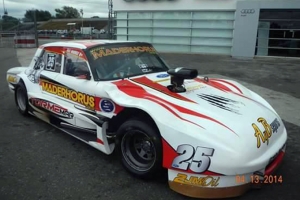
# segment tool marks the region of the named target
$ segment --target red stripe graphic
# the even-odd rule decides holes
[[[185,119],[181,117],[175,112],[170,108],[164,104],[153,98],[149,97],[145,97],[144,99],[145,99],[156,102],[156,103],[160,105],[166,109],[180,119],[187,122],[191,123],[204,129],[203,127],[195,123]]]
[[[197,103],[176,93],[171,92],[168,88],[158,83],[154,82],[146,77],[144,75],[143,77],[132,79],[131,80],[135,82],[149,87],[163,93],[172,97],[178,99],[189,102],[195,103]]]
[[[234,131],[222,123],[210,117],[196,112],[177,105],[169,102],[161,98],[148,93],[145,89],[131,82],[126,80],[121,80],[123,81],[118,81],[113,83],[118,87],[118,89],[121,91],[125,93],[130,96],[134,97],[147,99],[150,98],[153,102],[153,99],[159,100],[159,101],[164,103],[178,110],[179,112],[191,115],[197,116],[197,117],[209,120],[219,124],[220,125],[226,128],[235,134],[236,134]]]
[[[228,92],[226,91],[232,92],[232,90],[226,86],[215,81],[211,79],[210,78],[208,82],[207,82],[203,80],[200,78],[195,78],[194,80],[198,82],[203,83],[210,86],[216,88],[214,89],[218,89],[224,92]]]
[[[225,80],[217,79],[212,79],[214,80],[225,83],[233,87],[238,91],[240,91],[238,92],[242,94],[244,93],[240,90],[242,89],[240,89],[235,85],[232,83]]]
[[[281,151],[279,154],[274,160],[265,170],[265,175],[269,175],[273,173],[279,166],[282,163],[285,153],[284,151]]]
[[[103,144],[104,146],[104,143],[101,139],[97,138],[97,143]]]

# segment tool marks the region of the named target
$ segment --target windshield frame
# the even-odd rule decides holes
[[[159,73],[168,71],[170,68],[165,61],[161,58],[159,54],[156,50],[151,43],[143,42],[116,42],[114,43],[110,43],[94,45],[90,47],[85,49],[84,52],[88,60],[89,66],[95,81],[109,81],[118,80],[126,78],[130,78],[138,76],[151,74],[155,73]],[[154,48],[156,52],[156,54],[151,54],[156,57],[163,67],[162,71],[158,71],[144,72],[137,74],[128,75],[124,77],[108,78],[103,79],[98,77],[98,75],[96,71],[94,63],[95,61],[91,53],[89,52],[92,50],[99,47],[109,47],[111,46],[112,48],[127,47],[144,46],[142,45],[147,46]],[[142,53],[144,52],[139,52]]]

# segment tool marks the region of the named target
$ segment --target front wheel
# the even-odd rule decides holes
[[[126,170],[132,174],[137,176],[141,178],[145,178],[147,179],[155,177],[162,168],[162,149],[161,138],[158,132],[154,126],[148,124],[143,121],[136,119],[131,119],[122,124],[118,131],[118,134],[121,135],[120,148],[122,159],[122,163]]]
[[[15,100],[17,107],[19,111],[22,115],[27,116],[28,114],[28,99],[27,90],[23,82],[20,82],[16,88],[15,93]]]

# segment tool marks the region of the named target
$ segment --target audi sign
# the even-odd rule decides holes
[[[242,9],[241,12],[241,14],[254,14],[255,13],[255,9]]]

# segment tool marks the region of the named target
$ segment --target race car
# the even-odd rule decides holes
[[[50,124],[106,154],[119,153],[124,168],[133,175],[146,179],[157,177],[163,169],[167,170],[170,189],[186,196],[200,198],[223,198],[240,196],[253,186],[257,186],[266,183],[281,183],[283,177],[272,175],[283,159],[287,138],[287,132],[283,122],[271,105],[259,95],[233,80],[221,79],[199,75],[197,70],[183,67],[177,68],[170,68],[150,43],[129,41],[107,40],[74,40],[44,44],[38,48],[29,66],[12,68],[7,71],[7,80],[9,88],[14,94],[16,105],[20,113],[25,116],[32,115]]]

